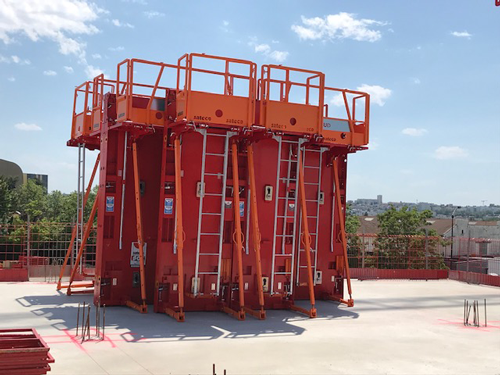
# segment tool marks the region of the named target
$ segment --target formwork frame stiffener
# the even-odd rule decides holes
[[[145,278],[144,255],[144,247],[142,227],[141,202],[140,199],[140,187],[138,163],[137,150],[137,143],[135,138],[132,143],[132,148],[134,180],[135,206],[136,210],[136,221],[137,239],[139,250],[140,281],[141,291],[141,297],[142,303],[140,305],[130,300],[126,301],[126,305],[142,313],[147,313],[146,295]]]
[[[299,183],[299,196],[303,226],[303,230],[301,235],[304,245],[307,267],[307,280],[311,307],[309,311],[301,307],[292,304],[290,309],[307,314],[310,318],[314,318],[318,315],[315,306],[315,302],[314,285],[312,265],[311,254],[311,238],[308,225],[305,189],[304,178],[304,172],[302,159],[299,154],[297,171]],[[298,247],[300,250],[300,245]]]
[[[340,302],[345,304],[350,307],[354,307],[354,301],[352,298],[352,289],[351,284],[350,271],[348,262],[347,245],[347,241],[345,231],[345,213],[342,204],[340,194],[339,169],[338,164],[340,160],[338,156],[332,160],[332,169],[333,167],[335,205],[338,213],[340,229],[341,238],[343,250],[344,266],[348,289],[349,299],[347,300],[331,296],[329,298]],[[344,158],[347,156],[340,156]]]
[[[92,209],[83,234],[82,241],[80,245],[78,253],[76,257],[70,277],[69,283],[67,289],[67,295],[72,295],[71,287],[83,254],[84,249],[86,246],[88,238],[90,234],[97,209],[98,204],[99,192],[98,190],[95,200],[93,204]],[[92,286],[93,284],[87,285]]]
[[[56,289],[59,290],[65,287],[61,285],[61,284],[65,269],[70,258],[74,245],[78,228],[76,223],[72,230],[72,235],[65,257],[60,273]],[[83,199],[83,208],[85,208],[92,186],[99,164],[100,160],[100,154],[98,154],[96,160],[86,191],[85,195]],[[83,215],[83,210],[82,213]]]
[[[173,143],[174,148],[175,184],[175,200],[176,204],[175,215],[175,225],[174,252],[177,256],[178,280],[178,305],[176,309],[169,307],[165,308],[165,313],[180,322],[185,322],[184,301],[184,271],[183,252],[185,236],[183,228],[182,201],[181,156],[181,135],[173,133],[174,138]],[[162,163],[166,164],[166,152],[168,144],[167,127],[165,126],[164,130],[163,157]],[[164,176],[165,170],[164,164],[162,167],[162,176]]]
[[[233,208],[235,229],[233,235],[233,241],[236,246],[238,278],[238,284],[239,312],[224,304],[222,310],[232,316],[233,316],[239,320],[245,320],[245,311],[244,288],[242,256],[243,248],[243,237],[239,207],[240,207],[239,188],[238,157],[238,145],[234,138],[231,142],[232,170],[233,190]]]
[[[252,228],[252,237],[255,256],[257,279],[257,285],[260,310],[258,312],[245,306],[245,311],[257,318],[261,320],[266,319],[266,312],[264,308],[265,303],[263,290],[262,277],[262,270],[260,249],[261,237],[258,220],[258,213],[256,189],[254,164],[253,145],[248,143],[247,148],[248,170],[249,181],[250,187],[249,191],[250,195],[250,204],[248,208],[250,211],[250,217]]]

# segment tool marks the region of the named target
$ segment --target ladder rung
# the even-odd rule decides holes
[[[291,254],[275,254],[275,256],[286,256],[290,257],[293,255]]]
[[[207,196],[217,196],[221,197],[224,195],[221,193],[205,193],[202,195]]]
[[[306,199],[306,202],[313,202],[318,203],[318,200],[316,199],[312,200],[310,199]]]
[[[297,159],[280,159],[280,162],[296,162],[299,160]]]
[[[217,216],[221,216],[221,213],[203,213],[202,211],[202,215]]]
[[[212,156],[216,156],[225,157],[225,154],[208,153],[207,153],[204,155]]]
[[[226,134],[222,134],[210,133],[206,133],[207,136],[215,136],[222,137],[226,137]]]
[[[287,197],[278,197],[278,199],[287,199],[293,201],[295,200],[295,198]]]
[[[217,275],[220,273],[216,272],[198,272],[199,275]]]
[[[220,254],[218,253],[201,253],[198,255],[209,256],[217,256]]]
[[[320,186],[320,183],[314,183],[308,182],[304,182],[305,185],[311,185]]]
[[[279,234],[277,234],[276,237],[294,237],[294,235]]]
[[[298,141],[283,140],[281,141],[285,143],[298,144]]]
[[[305,249],[304,248],[300,248],[299,251],[305,251]],[[314,252],[317,251],[311,248],[310,251],[310,252]]]
[[[285,181],[293,182],[296,180],[291,178],[290,179],[283,177],[278,180]]]
[[[204,175],[207,176],[213,176],[222,177],[223,175],[223,173],[213,173],[205,172]]]
[[[310,166],[305,166],[302,168],[315,169],[320,169],[320,167]]]
[[[276,272],[273,274],[278,275],[291,275],[291,272]]]
[[[220,236],[220,233],[200,233],[200,235],[209,235]]]
[[[317,220],[317,216],[307,216],[308,219],[313,219]]]
[[[322,150],[306,149],[304,149],[304,152],[317,152],[315,153],[323,152]]]
[[[285,215],[285,216],[278,215],[275,217],[280,218],[287,218],[292,219],[295,217],[293,216],[289,216]]]
[[[308,266],[304,266],[306,265],[302,266],[299,266],[299,268],[308,268]],[[312,268],[315,268],[315,266],[312,266]]]

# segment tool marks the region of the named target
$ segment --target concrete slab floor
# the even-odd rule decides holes
[[[106,340],[81,343],[74,338],[78,302],[91,302],[91,296],[78,295],[68,296],[55,292],[55,284],[39,283],[0,283],[0,328],[35,328],[47,342],[56,361],[50,374],[211,374],[213,362],[217,367],[217,373],[240,374],[500,374],[500,288],[472,285],[449,280],[435,281],[353,281],[355,307],[349,308],[330,302],[318,302],[318,319],[309,319],[290,311],[268,311],[268,319],[262,322],[249,317],[242,323],[222,313],[187,313],[186,323],[177,323],[166,315],[151,313],[144,315],[125,307],[108,307],[106,313]],[[463,299],[480,300],[480,323],[484,325],[483,299],[487,298],[488,328],[463,327]],[[95,326],[95,316],[92,312],[91,327]]]

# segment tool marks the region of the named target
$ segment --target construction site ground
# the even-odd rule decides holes
[[[81,342],[75,335],[78,302],[91,302],[92,295],[66,295],[55,291],[55,284],[42,282],[18,283],[0,283],[0,329],[15,328],[35,328],[46,341],[55,360],[50,374],[212,374],[212,365],[216,364],[218,374],[250,374],[500,374],[500,288],[474,285],[449,280],[431,281],[353,281],[355,305],[352,309],[333,302],[317,302],[318,318],[310,319],[292,311],[268,311],[266,320],[260,321],[248,316],[246,321],[238,321],[220,312],[194,312],[186,314],[186,322],[178,323],[166,315],[151,312],[143,315],[127,307],[106,307],[105,341]],[[479,301],[481,327],[465,327],[463,323],[464,299]],[[483,299],[487,299],[488,326],[484,327]],[[95,325],[94,306],[90,322],[93,331]],[[307,306],[306,300],[299,303]]]

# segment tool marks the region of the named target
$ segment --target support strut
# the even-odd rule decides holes
[[[316,317],[315,299],[314,290],[314,286],[311,255],[311,248],[310,244],[311,240],[308,224],[304,179],[304,172],[302,162],[302,158],[298,157],[298,161],[299,187],[299,196],[303,226],[303,240],[307,266],[307,276],[311,308],[308,312],[308,315],[312,318]],[[292,305],[292,309],[299,311],[304,310],[299,307]]]
[[[236,317],[240,320],[245,320],[244,284],[243,275],[242,254],[243,250],[240,211],[239,184],[238,161],[238,150],[237,143],[234,141],[231,146],[232,160],[233,194],[233,206],[235,225],[234,241],[236,245],[237,258],[238,276],[239,307]]]
[[[347,245],[345,230],[345,214],[342,209],[342,204],[340,196],[340,187],[339,178],[338,163],[339,159],[337,158],[333,160],[333,169],[335,188],[335,194],[336,204],[339,220],[341,237],[343,249],[344,267],[346,275],[347,285],[348,287],[349,299],[346,301],[342,299],[338,299],[338,301],[345,304],[350,307],[354,306],[354,301],[352,298],[352,291],[350,275],[350,271],[348,262]]]
[[[264,309],[264,297],[262,281],[262,272],[260,248],[261,237],[258,220],[258,214],[256,190],[255,175],[254,164],[253,147],[250,143],[247,147],[248,169],[250,188],[250,213],[252,228],[252,238],[255,255],[256,263],[257,283],[260,311],[257,312],[246,307],[246,311],[257,318],[262,320],[266,318],[266,313]]]
[[[142,305],[139,305],[131,301],[127,301],[127,306],[131,307],[142,313],[147,313],[146,295],[145,278],[144,255],[144,247],[142,225],[140,193],[140,186],[138,166],[137,149],[136,139],[132,144],[134,179],[135,204],[136,210],[136,222],[137,236],[139,251],[140,279],[141,293]]]
[[[65,257],[63,264],[61,268],[57,285],[56,290],[59,290],[63,288],[61,284],[64,273],[66,267],[73,248],[76,237],[77,229],[77,225],[75,225],[72,230],[72,235]],[[85,208],[92,186],[94,178],[96,174],[100,160],[100,154],[98,154],[92,173],[91,177],[89,181],[83,202],[83,208]],[[81,213],[83,220],[83,210]]]
[[[184,282],[183,259],[183,251],[184,237],[182,213],[182,193],[181,170],[181,163],[180,140],[178,135],[174,141],[175,183],[176,215],[176,235],[175,237],[177,253],[178,279],[178,305],[179,311],[175,311],[168,308],[164,311],[178,321],[182,323],[185,319],[184,306]]]

